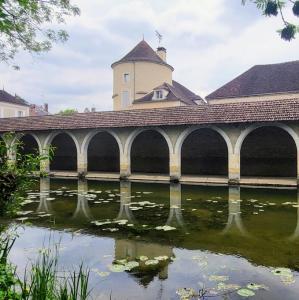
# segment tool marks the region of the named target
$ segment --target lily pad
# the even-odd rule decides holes
[[[152,259],[153,260],[149,260],[145,261],[145,265],[156,265],[160,262],[158,260]]]
[[[176,293],[180,298],[182,300],[186,300],[191,299],[196,296],[196,293],[194,289],[190,288],[179,288],[176,292]]]
[[[212,281],[228,281],[229,279],[229,277],[228,276],[220,275],[211,275],[210,277],[209,275],[209,280]]]
[[[243,289],[239,289],[237,292],[237,294],[243,297],[251,297],[255,295],[254,291],[253,291],[249,289],[241,288]]]

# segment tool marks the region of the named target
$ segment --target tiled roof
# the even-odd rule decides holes
[[[208,99],[229,98],[236,97],[278,93],[299,92],[299,61],[293,61],[284,63],[265,65],[257,65],[253,67],[233,80],[216,90],[206,97]]]
[[[166,66],[172,69],[173,71],[173,67],[168,64],[160,58],[157,54],[149,45],[146,41],[143,40],[135,46],[130,52],[121,59],[118,61],[114,62],[111,66],[118,65],[116,64],[127,62],[146,61],[161,64]]]
[[[14,104],[25,106],[29,106],[28,102],[27,102],[23,99],[18,96],[17,95],[13,96],[7,92],[3,90],[0,90],[0,102],[4,102]]]
[[[286,99],[284,100],[236,103],[190,106],[183,106],[170,108],[158,109],[129,110],[109,112],[79,113],[68,116],[54,115],[35,117],[12,118],[0,119],[0,132],[16,131],[69,129],[100,128],[140,127],[145,126],[189,125],[200,124],[214,124],[237,123],[262,122],[275,121],[299,121],[299,99]]]
[[[199,101],[203,101],[203,99],[199,96],[195,94],[191,91],[179,83],[173,80],[171,85],[165,82],[161,85],[153,89],[155,90],[160,89],[164,89],[168,91],[169,92],[165,99],[161,100],[162,101],[181,101],[185,103],[187,105],[197,105],[196,101],[201,100]],[[146,95],[138,99],[134,100],[134,104],[142,103],[146,103],[152,101],[158,101],[156,100],[152,100],[154,92],[154,90]]]

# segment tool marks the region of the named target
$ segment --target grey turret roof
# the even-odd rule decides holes
[[[0,90],[0,102],[4,102],[13,104],[25,106],[29,106],[29,103],[20,97],[16,95],[14,96],[10,94],[4,90]]]
[[[145,61],[159,64],[164,65],[174,70],[174,68],[161,59],[157,54],[149,45],[146,41],[143,40],[137,44],[130,52],[121,59],[113,63],[111,66],[112,67],[116,65],[121,63],[130,62]]]

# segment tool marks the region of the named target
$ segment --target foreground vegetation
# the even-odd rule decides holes
[[[20,139],[13,134],[6,134],[2,140],[0,140],[0,195],[1,193],[0,202],[0,216],[7,215],[14,215],[19,208],[22,201],[23,192],[35,181],[33,175],[40,171],[40,167],[43,162],[49,160],[52,155],[52,149],[48,149],[48,151],[43,151],[47,154],[39,154],[37,149],[36,153],[31,153],[27,154],[23,152],[24,147]],[[40,175],[44,175],[41,172]]]
[[[16,272],[16,267],[8,262],[8,256],[16,239],[10,236],[10,234],[2,233],[0,240],[0,300],[55,300],[87,300],[90,294],[90,290],[88,286],[89,278],[89,270],[83,268],[82,263],[77,271],[65,272],[58,270],[58,245],[53,249],[47,249],[40,251],[40,254],[36,262],[35,262],[26,270],[23,279],[19,278]]]

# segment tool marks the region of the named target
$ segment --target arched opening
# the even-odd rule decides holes
[[[88,167],[88,171],[103,172],[120,172],[120,152],[118,144],[114,137],[110,134],[106,132],[99,132],[92,138],[88,146],[87,155]]]
[[[241,176],[250,176],[273,177],[296,177],[297,169],[297,150],[296,145],[291,135],[281,128],[272,126],[267,127],[262,127],[255,130],[248,134],[243,142],[241,149]]]
[[[210,129],[199,129],[194,131],[187,137],[183,143],[181,151],[181,171],[183,175],[201,175],[228,176],[228,152],[227,145],[224,139],[217,131]]]
[[[25,155],[29,155],[33,154],[34,155],[38,155],[39,153],[39,148],[38,144],[36,140],[33,136],[29,134],[24,134],[19,140],[19,144],[18,151],[21,155],[21,156]]]
[[[169,148],[167,143],[163,135],[158,132],[154,130],[148,130],[139,134],[134,140],[132,144],[131,151],[131,173],[150,173],[169,174]]]
[[[50,163],[50,170],[61,171],[77,171],[77,150],[76,145],[73,139],[68,134],[64,133],[59,133],[61,134],[56,135],[53,140],[52,139],[51,145],[54,149],[54,155]]]

